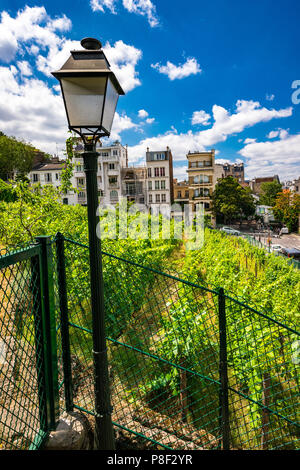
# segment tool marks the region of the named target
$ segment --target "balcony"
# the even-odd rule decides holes
[[[110,176],[119,176],[119,170],[117,169],[108,169],[107,171],[107,175]]]

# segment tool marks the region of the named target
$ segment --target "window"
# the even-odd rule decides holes
[[[126,194],[129,195],[135,195],[136,193],[135,183],[129,182],[130,183],[126,183]]]
[[[155,181],[155,190],[159,190],[160,188],[160,182],[159,181]]]
[[[211,166],[212,165],[211,161],[204,161],[204,166]]]
[[[63,198],[63,204],[68,205],[68,198]]]
[[[180,198],[182,197],[181,192],[182,191],[178,191],[177,193],[177,197]]]
[[[46,173],[45,176],[45,181],[48,182],[52,182],[52,177],[51,173]]]
[[[151,168],[148,168],[148,177],[151,177]]]
[[[207,175],[202,175],[198,176],[195,176],[194,179],[194,183],[196,184],[201,183],[199,184],[205,183],[209,183],[210,181],[210,177]]]
[[[141,204],[144,204],[145,200],[144,202],[144,197],[141,197],[139,200],[140,205]]]
[[[165,180],[162,180],[161,183],[161,189],[164,190],[166,189],[166,184]]]
[[[85,192],[81,191],[79,191],[78,195],[78,199],[85,199],[86,196]]]
[[[199,189],[195,189],[194,192],[194,197],[199,197],[200,193]]]
[[[118,150],[113,150],[113,154],[114,156],[118,156]]]
[[[160,176],[163,177],[165,176],[165,169],[166,168],[162,167],[160,169]]]
[[[76,167],[76,171],[78,172],[82,172],[83,170],[83,165],[79,164],[77,164]]]
[[[109,170],[114,170],[115,168],[115,164],[113,163],[109,163]]]
[[[112,186],[116,186],[118,181],[118,178],[116,177],[110,177],[109,180],[109,184]]]
[[[185,198],[189,198],[189,191],[185,191]]]
[[[38,182],[39,180],[39,175],[37,174],[33,174],[33,182]]]
[[[102,169],[101,164],[101,163],[99,163],[99,171],[101,171],[101,167]]]
[[[113,200],[117,200],[118,198],[118,192],[114,190],[115,191],[111,191],[110,194],[110,199]]]
[[[156,203],[160,203],[160,194],[156,194]]]
[[[84,186],[84,178],[78,178],[77,181],[77,186],[80,187],[80,186]]]
[[[103,152],[99,154],[103,157],[108,157],[109,155],[109,153],[107,152]]]
[[[155,153],[153,159],[156,160],[165,160],[165,154],[163,153]]]
[[[152,181],[148,181],[148,190],[152,190]]]
[[[154,168],[154,175],[155,177],[159,177],[159,168]]]
[[[166,202],[166,194],[162,194],[161,199],[162,202]]]
[[[197,162],[191,162],[191,167],[193,168],[197,167]]]
[[[59,174],[57,172],[55,175],[55,178],[58,182],[59,178]]]
[[[152,194],[150,194],[149,197],[149,203],[152,203]]]

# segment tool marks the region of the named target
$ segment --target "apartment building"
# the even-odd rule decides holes
[[[122,192],[122,196],[126,198],[128,202],[133,202],[139,204],[146,204],[147,200],[147,171],[146,167],[127,167],[121,169]]]
[[[180,182],[179,183],[177,179],[174,179],[173,183],[174,189],[174,203],[179,204],[183,208],[185,204],[189,203],[189,185],[187,181]]]
[[[128,167],[128,163],[127,148],[123,146],[118,142],[116,142],[112,145],[104,148],[99,142],[96,149],[99,154],[98,161],[98,169],[97,174],[98,184],[99,200],[101,204],[111,204],[115,205],[119,202],[122,195],[122,182],[121,175],[122,169]],[[75,164],[72,181],[73,186],[78,190],[76,204],[84,205],[87,203],[86,192],[86,181],[85,177],[83,159],[81,156],[83,149],[82,143],[78,142],[75,148]]]
[[[215,172],[215,149],[208,152],[190,152],[187,154],[188,164],[188,169],[189,201],[193,206],[193,210],[195,211],[198,204],[203,206],[206,213],[211,213],[211,198],[216,181]]]
[[[65,161],[61,159],[60,161],[58,157],[54,157],[50,160],[45,161],[43,160],[34,165],[28,176],[31,184],[38,184],[38,183],[42,186],[51,185],[58,189],[61,185],[61,174],[63,170],[65,165]],[[74,191],[68,191],[68,193],[63,196],[62,200],[64,204],[74,204],[76,197]]]
[[[276,181],[276,182],[280,183],[280,181],[278,175],[273,175],[275,176],[265,177],[255,178],[251,180],[249,184],[251,189],[253,193],[259,196],[260,195],[262,191],[261,186],[262,184],[268,182],[272,182]]]
[[[224,164],[216,164],[216,167],[220,167],[222,176],[220,177],[225,178],[231,176],[237,179],[237,180],[240,184],[244,183],[245,179],[244,170],[244,164],[242,161],[241,163],[237,163],[231,164],[228,163]],[[216,168],[217,172],[219,171],[219,168]]]
[[[169,206],[173,204],[174,200],[173,175],[173,160],[171,151],[168,146],[166,150],[156,151],[151,151],[147,147],[146,157],[147,179],[147,205],[151,206],[152,205]]]

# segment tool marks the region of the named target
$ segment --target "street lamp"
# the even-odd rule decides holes
[[[95,446],[101,450],[114,450],[114,440],[111,416],[111,411],[107,354],[105,334],[104,305],[101,242],[95,232],[100,219],[97,213],[98,204],[97,167],[98,154],[96,150],[96,144],[100,137],[109,136],[119,95],[124,95],[124,92],[112,71],[104,53],[101,49],[102,45],[96,38],[86,38],[81,41],[84,50],[71,51],[71,55],[61,69],[52,73],[60,82],[63,98],[70,130],[80,135],[84,144],[83,160],[86,179],[89,237],[91,296],[93,332],[93,350],[95,397]]]

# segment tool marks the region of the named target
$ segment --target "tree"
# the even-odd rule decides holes
[[[282,185],[277,181],[272,181],[274,182],[270,182],[262,183],[261,188],[262,192],[260,196],[260,204],[273,207],[275,204],[277,195],[282,191]]]
[[[212,206],[213,212],[217,219],[218,220],[227,223],[239,219],[247,218],[255,213],[255,206],[253,197],[249,188],[243,188],[233,176],[229,176],[219,180],[213,193],[212,200],[213,205]]]
[[[21,175],[25,175],[31,170],[32,166],[34,160],[35,150],[33,146],[23,141],[18,140],[14,137],[9,137],[1,133],[0,136],[0,179],[7,180],[11,177],[14,171],[16,171]]]
[[[284,190],[277,195],[276,201],[273,210],[276,219],[284,224],[288,227],[289,231],[296,231],[298,226],[298,221],[300,213],[300,195],[293,193],[289,190]]]

